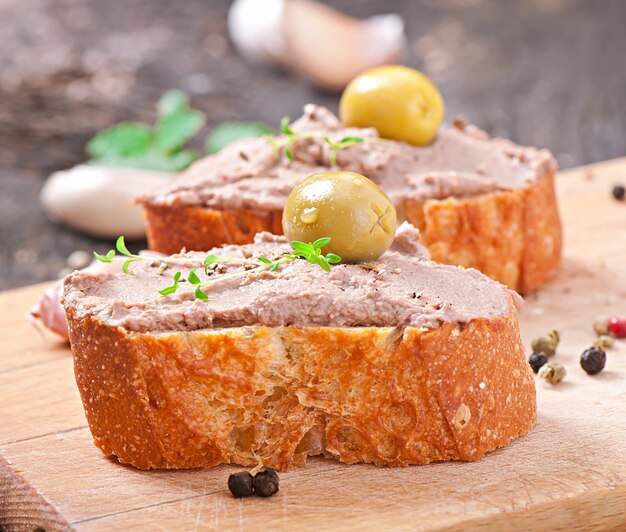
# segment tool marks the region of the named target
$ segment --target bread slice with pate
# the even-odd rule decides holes
[[[284,153],[288,137],[245,139],[229,145],[219,153],[197,162],[171,185],[157,192],[136,199],[144,207],[150,249],[165,253],[176,253],[183,249],[205,250],[224,244],[243,244],[251,242],[256,232],[267,231],[282,235],[281,218],[286,199],[295,185],[311,174],[331,169],[352,171],[366,176],[382,188],[394,203],[399,219],[408,221],[420,229],[424,243],[435,261],[474,268],[522,293],[527,293],[539,287],[554,275],[560,263],[562,241],[561,226],[554,187],[556,163],[549,151],[520,146],[504,139],[492,138],[475,127],[456,121],[453,126],[442,126],[431,144],[421,147],[379,138],[375,128],[346,128],[327,109],[307,104],[304,116],[292,125],[293,132],[303,137],[289,145],[289,157]],[[354,137],[364,139],[334,153],[330,144]]]
[[[190,262],[172,264],[157,258],[133,263],[131,274],[75,272],[66,279],[64,299],[78,385],[95,444],[105,453],[142,469],[207,467],[227,463],[249,466],[260,464],[278,469],[304,465],[308,456],[323,455],[349,464],[363,462],[397,467],[446,460],[474,460],[528,432],[536,420],[535,384],[521,344],[516,306],[519,296],[475,270],[435,263],[421,244],[417,230],[405,222],[398,230],[391,249],[374,262],[334,265],[329,272],[304,260],[288,261],[275,271],[257,269],[237,276],[245,266],[223,260],[207,274],[201,267],[195,270],[200,279],[222,279],[206,289],[207,301],[196,298],[189,271],[207,255],[193,252],[177,256]],[[277,257],[290,249],[284,237],[261,233],[247,246],[229,245],[209,252],[222,258]],[[171,295],[159,295],[180,270],[179,289]]]

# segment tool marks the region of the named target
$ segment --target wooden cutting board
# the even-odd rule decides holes
[[[142,472],[105,458],[92,443],[75,383],[69,349],[51,337],[41,337],[23,317],[44,287],[40,285],[0,294],[0,531],[32,528],[91,530],[290,529],[537,530],[626,530],[626,340],[608,352],[607,368],[594,378],[585,374],[578,364],[579,354],[595,340],[591,325],[597,314],[626,315],[626,202],[613,201],[610,190],[614,182],[626,183],[626,158],[562,173],[558,185],[566,236],[563,266],[557,279],[528,299],[521,313],[522,331],[526,345],[535,336],[556,327],[563,333],[557,357],[569,370],[565,381],[555,387],[538,381],[538,423],[529,435],[475,463],[445,463],[399,469],[377,468],[368,465],[346,466],[330,460],[313,459],[306,468],[281,474],[281,491],[271,499],[234,500],[225,487],[228,474],[238,468],[220,467],[208,470]]]

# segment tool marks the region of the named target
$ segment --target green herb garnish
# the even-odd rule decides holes
[[[160,99],[157,105],[158,119],[154,126],[133,122],[123,122],[98,133],[87,143],[86,150],[91,159],[87,163],[95,165],[138,168],[162,171],[176,172],[186,168],[200,157],[198,153],[184,148],[185,144],[202,128],[205,122],[205,115],[199,111],[190,108],[188,96],[181,91],[167,91]]]
[[[282,139],[271,135],[264,135],[264,137],[273,147],[275,151],[275,156],[278,160],[282,151],[285,157],[290,161],[294,161],[293,145],[298,141],[306,139],[319,138],[323,139],[331,148],[329,159],[331,166],[336,166],[337,162],[337,153],[342,150],[352,145],[366,142],[371,143],[378,143],[386,141],[377,137],[359,137],[353,136],[345,137],[337,142],[333,142],[328,136],[328,131],[316,131],[294,132],[289,123],[289,116],[284,116],[280,122],[280,130],[283,135]]]
[[[339,141],[335,143],[330,140],[329,137],[325,137],[324,139],[327,144],[331,147],[331,152],[329,158],[329,160],[332,166],[336,166],[337,162],[336,158],[339,151],[349,146],[360,143],[364,142],[365,139],[361,137],[344,137]]]
[[[312,243],[306,243],[298,241],[291,241],[292,251],[271,259],[263,256],[251,259],[245,259],[222,257],[210,254],[201,259],[195,259],[187,257],[164,257],[144,256],[133,254],[126,247],[124,237],[120,236],[116,242],[116,249],[111,249],[104,255],[94,252],[94,257],[101,262],[110,263],[117,257],[116,250],[121,256],[126,258],[123,264],[123,271],[128,274],[132,274],[129,267],[134,262],[143,260],[158,261],[164,263],[171,263],[188,264],[196,262],[202,265],[207,276],[212,274],[211,267],[217,264],[231,263],[246,266],[242,270],[222,275],[217,278],[203,281],[198,275],[195,267],[188,272],[186,281],[195,287],[195,298],[205,301],[210,298],[202,289],[223,281],[265,271],[276,272],[283,264],[299,259],[303,259],[312,264],[316,264],[326,271],[330,271],[331,265],[340,263],[342,259],[337,255],[332,253],[322,254],[322,248],[330,243],[331,239],[327,237],[319,239]],[[160,290],[159,293],[164,296],[174,294],[182,285],[182,271],[177,271],[173,276],[173,284]]]
[[[125,244],[124,237],[120,235],[116,242],[116,249],[122,256],[129,257],[123,264],[123,270],[125,273],[129,273],[129,267],[131,263],[139,260],[143,260],[145,257],[134,255],[129,252]],[[107,263],[111,263],[116,256],[115,250],[111,249],[105,255],[101,255],[95,252],[94,253],[94,257],[101,262]]]
[[[311,264],[317,264],[326,271],[330,271],[330,264],[335,264],[341,262],[341,258],[337,255],[330,253],[323,255],[321,252],[321,248],[330,243],[331,239],[327,237],[316,240],[314,243],[305,243],[297,241],[292,241],[293,255],[304,259]]]
[[[280,121],[280,132],[286,135],[293,135],[295,134],[291,127],[290,126],[290,117],[288,116],[283,116]]]
[[[179,271],[174,274],[173,281],[173,285],[171,286],[166,287],[159,291],[160,295],[166,296],[172,294],[176,292],[180,286],[179,283],[182,273]]]

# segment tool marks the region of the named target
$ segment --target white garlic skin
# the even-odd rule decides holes
[[[37,303],[29,310],[28,314],[32,319],[40,320],[41,324],[64,339],[68,339],[68,333],[66,316],[64,308],[61,302],[64,288],[64,279],[60,279],[50,286],[41,296]],[[123,260],[115,260],[110,263],[103,263],[98,261],[94,261],[86,268],[82,271],[98,272],[107,271],[113,273],[117,273],[122,272]]]
[[[314,84],[332,90],[341,90],[357,75],[371,68],[402,61],[407,47],[403,18],[396,14],[379,15],[365,19],[353,18],[321,2],[314,0],[235,0],[231,6],[228,17],[228,27],[231,40],[241,55],[252,62],[268,66],[281,66],[294,71]]]
[[[133,204],[133,199],[140,195],[146,194],[172,183],[176,174],[165,172],[119,167],[106,167],[86,165],[80,165],[71,169],[54,173],[49,177],[40,194],[40,201],[44,211],[52,221],[64,224],[88,235],[104,238],[113,238],[123,234],[127,239],[143,238],[146,232],[141,207]]]
[[[285,0],[235,0],[231,6],[228,16],[228,28],[231,39],[241,54],[250,61],[270,66],[282,63],[285,58],[285,44],[283,34],[283,20]]]
[[[68,339],[68,329],[65,310],[61,301],[63,296],[65,279],[64,278],[57,281],[45,290],[36,304],[27,312],[27,317],[33,320],[37,320],[48,329],[52,331],[64,339]],[[116,273],[122,273],[123,269],[124,257],[117,256],[111,263],[105,263],[94,259],[87,267],[78,271],[97,273],[103,272]],[[152,251],[141,250],[138,254],[144,257],[153,257],[156,259],[164,257],[162,254]]]

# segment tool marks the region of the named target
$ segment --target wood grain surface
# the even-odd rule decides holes
[[[595,339],[591,324],[598,315],[626,314],[626,203],[612,200],[610,186],[626,174],[626,158],[564,173],[557,180],[566,234],[564,264],[557,278],[537,294],[528,298],[521,314],[522,332],[527,346],[532,338],[555,327],[563,333],[556,359],[566,365],[569,375],[557,387],[538,381],[539,422],[529,435],[475,463],[444,463],[398,469],[343,465],[330,460],[314,459],[308,467],[281,474],[281,491],[271,499],[234,500],[227,491],[226,480],[233,467],[202,470],[142,472],[107,459],[93,446],[74,381],[70,351],[48,335],[41,337],[23,317],[44,286],[40,285],[1,294],[0,298],[0,530],[104,530],[323,529],[472,530],[626,530],[626,341],[619,342],[608,353],[607,369],[595,377],[587,376],[577,363],[581,352]]]

